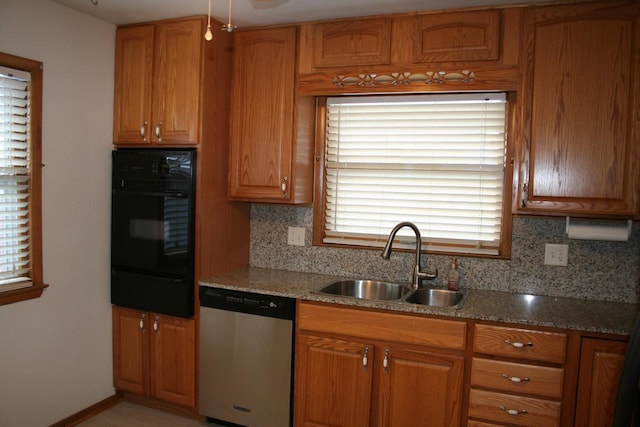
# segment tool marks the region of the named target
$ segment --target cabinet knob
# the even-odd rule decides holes
[[[389,353],[390,353],[389,349],[386,349],[384,354],[383,363],[383,367],[386,373],[388,371],[389,361]]]
[[[286,175],[283,179],[281,186],[281,187],[283,198],[286,198],[287,196],[287,186],[288,178]]]
[[[143,140],[144,141],[146,141],[146,128],[148,124],[147,120],[146,122],[145,120],[141,128],[140,129],[140,133]]]
[[[145,334],[145,323],[146,313],[143,313],[141,316],[139,323],[139,327],[143,334],[144,332]]]
[[[162,121],[159,121],[156,127],[155,128],[155,134],[158,142],[161,142],[162,140],[161,133]]]
[[[158,330],[158,326],[159,316],[155,316],[154,325],[153,323],[153,328],[154,332],[157,332]]]
[[[363,354],[362,363],[363,363],[363,367],[366,368],[368,367],[368,358],[369,346],[365,347]]]

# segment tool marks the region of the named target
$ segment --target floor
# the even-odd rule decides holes
[[[118,404],[104,411],[90,419],[77,425],[77,427],[222,427],[217,424],[201,422],[196,420],[179,416],[125,401]]]

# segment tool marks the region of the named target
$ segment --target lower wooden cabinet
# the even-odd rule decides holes
[[[334,338],[321,337],[300,333],[296,346],[296,399],[295,404],[296,426],[337,426],[368,427],[370,419],[371,397],[373,382],[373,365],[374,346],[370,344]]]
[[[455,320],[451,318],[356,308],[300,301],[297,312],[294,414],[296,427],[466,426],[471,427],[519,426],[538,427],[602,427],[612,425],[617,389],[627,345],[625,336],[599,334],[597,338],[577,331],[493,322]]]
[[[323,316],[327,314],[325,307],[301,303],[298,308],[298,329],[296,354],[295,426],[330,426],[334,427],[381,426],[458,426],[460,422],[464,375],[464,356],[462,352],[440,352],[438,348],[405,343],[401,331],[409,331],[422,321],[444,322],[439,320],[415,316],[396,315],[389,318],[378,313],[341,308],[331,308],[335,319],[345,319],[341,333],[336,333],[339,321],[323,322]],[[460,344],[456,336],[464,335],[466,328],[465,322],[446,321],[453,330],[451,342],[443,341],[442,346],[464,348],[464,341]],[[430,328],[421,328],[407,340],[429,341]]]
[[[489,422],[521,426],[540,427],[551,427],[560,426],[562,417],[566,367],[568,334],[564,333],[501,325],[474,324],[473,355],[471,363],[468,415],[471,424],[475,422]]]
[[[151,396],[164,401],[190,407],[195,407],[195,320],[114,306],[112,311],[113,331],[113,353],[114,385],[116,389],[142,395]]]
[[[590,338],[583,338],[581,345],[580,368],[577,401],[575,416],[575,426],[584,427],[609,426],[613,424],[613,415],[617,393],[618,384],[622,370],[627,343],[623,342]]]
[[[426,350],[416,351],[397,346],[380,347],[376,359],[381,386],[377,396],[377,421],[374,425],[381,426],[459,426],[464,372],[464,358],[460,356],[440,354]]]

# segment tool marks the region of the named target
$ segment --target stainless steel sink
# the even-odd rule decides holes
[[[369,300],[397,300],[408,294],[412,290],[408,286],[386,282],[370,280],[347,280],[335,282],[319,290],[320,293],[327,294],[350,297]]]
[[[416,304],[435,307],[446,307],[459,306],[462,304],[464,297],[463,293],[459,291],[453,291],[445,289],[422,288],[416,290],[405,299],[406,302]]]

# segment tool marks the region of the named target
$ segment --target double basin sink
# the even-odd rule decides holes
[[[458,308],[462,305],[465,295],[463,292],[436,288],[420,288],[416,290],[412,290],[409,286],[387,282],[368,280],[347,280],[335,282],[317,291],[322,294],[350,297],[364,300],[383,301],[395,301],[400,300],[408,303],[434,307],[447,307]]]

